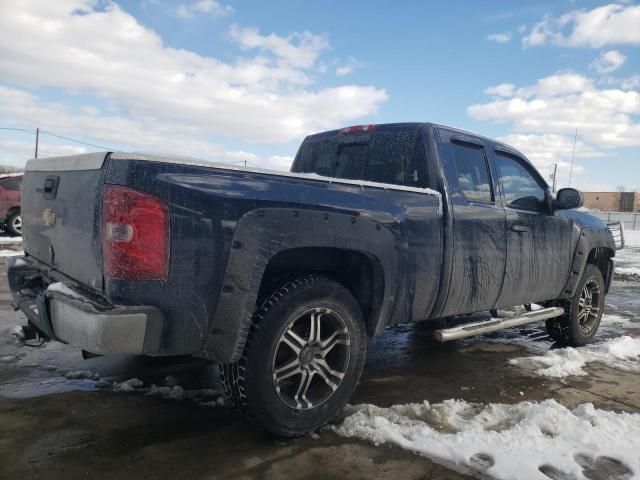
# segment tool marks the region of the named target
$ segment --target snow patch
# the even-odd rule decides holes
[[[155,386],[157,385],[153,384],[151,386],[145,393],[146,396],[159,396],[166,399],[181,400],[185,399],[185,391],[181,386],[176,385],[169,387]]]
[[[22,258],[17,258],[16,260],[15,258],[13,265],[17,267],[23,266],[27,265],[27,262]]]
[[[129,392],[133,392],[142,389],[144,386],[144,382],[137,378],[132,378],[122,382],[115,382],[113,386],[114,390],[116,391]]]
[[[476,404],[458,400],[448,400],[439,404],[417,403],[382,408],[372,405],[349,406],[346,410],[348,415],[341,425],[332,428],[338,435],[366,440],[378,445],[389,443],[435,460],[468,473],[500,479],[550,480],[544,472],[558,472],[562,475],[550,478],[584,478],[587,470],[605,459],[616,464],[621,470],[628,473],[627,479],[640,474],[640,414],[618,413],[597,409],[591,404],[583,404],[571,411],[554,400],[539,402],[523,402],[515,404]]]
[[[615,274],[623,279],[635,279],[636,277],[640,279],[640,267],[615,267]]]
[[[65,378],[70,379],[82,379],[99,380],[100,378],[100,374],[89,371],[70,371],[64,374]]]
[[[0,238],[0,244],[9,244],[22,243],[22,237],[7,237],[3,236],[1,237]]]
[[[6,257],[21,256],[25,255],[23,251],[19,251],[2,249],[1,251],[0,249],[0,257]]]
[[[555,378],[564,378],[570,376],[584,376],[588,374],[583,368],[589,363],[600,363],[618,369],[631,372],[640,372],[640,338],[635,338],[628,336],[623,336],[598,343],[575,349],[570,347],[548,351],[544,355],[516,358],[509,361],[509,363],[523,368],[534,369],[537,375]]]
[[[83,296],[70,288],[62,282],[57,282],[49,285],[46,292],[57,292],[69,297],[81,300],[85,300]]]
[[[25,337],[25,334],[22,326],[18,325],[11,328],[9,333],[10,335],[15,341],[20,342],[24,341]]]
[[[157,396],[164,399],[179,400],[191,400],[201,406],[214,407],[220,407],[224,406],[226,402],[222,393],[214,389],[208,388],[187,390],[173,382],[177,381],[173,376],[168,376],[166,380],[169,386],[159,386],[155,384],[145,387],[143,381],[137,378],[129,379],[123,382],[113,382],[113,391],[143,393],[147,396]],[[99,388],[105,388],[109,385],[103,383],[99,384],[102,380],[95,384]]]

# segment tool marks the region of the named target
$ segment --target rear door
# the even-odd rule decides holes
[[[515,154],[498,147],[494,150],[494,161],[503,204],[505,208],[507,225],[507,264],[504,284],[497,307],[505,307],[558,298],[568,278],[572,255],[573,232],[574,224],[572,219],[557,215],[550,211],[545,198],[546,184],[538,173],[527,161]]]
[[[23,243],[25,252],[61,272],[82,283],[98,289],[102,289],[102,275],[101,232],[100,219],[104,173],[103,166],[107,153],[96,153],[76,156],[47,158],[34,160],[30,160],[27,164],[22,186]]]
[[[481,139],[460,134],[440,128],[440,136],[444,158],[444,166],[448,187],[453,220],[452,271],[446,302],[440,316],[448,316],[484,310],[493,308],[499,297],[505,272],[506,254],[505,212],[496,195],[492,179],[492,171],[485,142]]]

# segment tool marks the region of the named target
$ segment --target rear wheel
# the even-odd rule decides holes
[[[21,216],[20,211],[15,211],[9,215],[6,220],[5,225],[5,230],[12,235],[16,236],[20,236],[22,231],[22,220]]]
[[[560,344],[568,346],[584,346],[592,341],[598,329],[603,312],[605,291],[604,281],[601,272],[596,266],[588,264],[586,268],[573,298],[564,301],[562,305],[566,313],[559,319],[547,320],[546,325],[549,335]]]
[[[221,376],[227,393],[240,411],[270,432],[283,436],[296,436],[305,434],[319,428],[339,413],[351,396],[361,375],[366,351],[366,340],[360,308],[348,290],[333,280],[319,275],[306,275],[284,285],[267,298],[255,314],[253,327],[246,345],[244,355],[238,363],[221,366]]]

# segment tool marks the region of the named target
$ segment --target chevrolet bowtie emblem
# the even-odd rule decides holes
[[[53,227],[56,221],[56,214],[51,211],[50,209],[47,209],[43,212],[42,217],[43,223],[49,227]]]

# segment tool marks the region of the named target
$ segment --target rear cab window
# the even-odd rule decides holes
[[[350,133],[332,132],[311,137],[303,143],[296,157],[294,171],[302,173],[313,173],[328,177],[366,181],[422,188],[428,185],[423,141],[419,125],[386,125],[374,128],[372,132]]]

